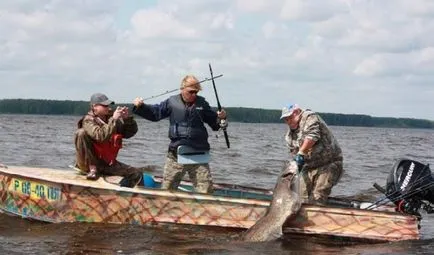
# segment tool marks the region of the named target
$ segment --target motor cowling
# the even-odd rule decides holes
[[[386,188],[386,196],[397,205],[397,210],[400,211],[413,214],[418,214],[418,210],[422,208],[429,212],[431,208],[429,204],[434,204],[434,179],[428,164],[424,164],[415,160],[407,159],[399,159],[394,165],[387,179]]]

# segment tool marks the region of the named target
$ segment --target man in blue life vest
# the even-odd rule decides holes
[[[297,104],[289,104],[282,109],[282,114],[280,119],[283,119],[289,128],[285,136],[290,155],[297,163],[301,172],[300,187],[300,194],[305,201],[317,203],[324,203],[330,194],[333,186],[338,182],[343,172],[343,158],[341,149],[337,141],[326,124],[318,114],[308,109],[304,110],[300,108]]]
[[[90,110],[78,123],[78,129],[75,133],[74,141],[76,150],[76,166],[87,174],[87,180],[97,180],[99,175],[124,176],[121,186],[133,187],[139,183],[142,178],[142,174],[141,170],[122,163],[116,160],[119,151],[122,147],[122,140],[127,139],[135,135],[138,129],[136,121],[129,115],[127,107],[118,107],[113,112],[109,107],[115,103],[105,95],[100,93],[96,93],[91,96],[90,105]]]
[[[150,121],[158,121],[165,118],[169,118],[170,123],[169,128],[169,135],[170,141],[164,169],[162,189],[176,190],[185,174],[188,173],[196,192],[203,193],[213,193],[213,187],[212,177],[208,163],[188,164],[182,164],[178,163],[178,159],[177,150],[179,146],[188,146],[196,150],[209,151],[208,134],[204,123],[208,124],[212,130],[217,131],[221,128],[220,120],[226,119],[226,114],[224,110],[220,112],[216,112],[212,110],[208,102],[202,97],[197,95],[202,88],[197,78],[191,75],[187,75],[181,82],[180,90],[180,94],[172,96],[159,104],[152,105],[144,104],[143,98],[135,98],[133,112],[134,113]]]

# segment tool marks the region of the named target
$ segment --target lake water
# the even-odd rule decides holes
[[[26,220],[0,214],[0,254],[200,254],[383,254],[432,254],[434,247],[434,216],[426,215],[422,221],[421,240],[373,245],[346,245],[330,243],[326,244],[307,239],[293,240],[281,240],[264,243],[240,243],[235,240],[238,234],[222,229],[162,224],[151,226],[110,225],[106,224],[50,224]],[[371,185],[376,182],[383,186],[393,164],[398,158],[408,157],[427,163],[434,163],[434,130],[345,127],[331,126],[343,150],[345,173],[340,182],[333,190],[332,196],[362,196],[375,199],[381,196]],[[272,188],[283,163],[288,154],[283,138],[287,127],[283,124],[258,124],[230,123],[228,131],[232,147],[227,150],[223,133],[210,133],[210,141],[212,148],[211,170],[215,182],[232,183],[265,188]],[[8,165],[19,165],[58,168],[65,169],[74,159],[73,135],[79,116],[0,115],[0,163]],[[134,137],[125,141],[124,148],[120,153],[119,160],[135,166],[153,166],[156,175],[161,175],[168,143],[167,132],[168,122],[164,121],[154,123],[138,118],[139,131]]]

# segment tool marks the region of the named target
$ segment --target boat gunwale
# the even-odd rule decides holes
[[[20,166],[8,166],[8,168],[0,168],[0,174],[3,173],[13,176],[26,179],[30,179],[34,181],[42,181],[52,183],[55,185],[65,184],[74,186],[87,187],[94,189],[121,192],[141,194],[147,196],[165,197],[171,199],[188,199],[213,202],[230,203],[264,207],[268,207],[271,201],[252,198],[236,198],[221,196],[217,196],[209,194],[194,193],[182,191],[172,191],[150,188],[145,188],[137,187],[133,188],[123,187],[106,181],[101,178],[96,181],[87,181],[84,176],[78,174],[74,171],[69,169],[45,168],[40,168]],[[411,219],[417,221],[417,217],[409,214],[403,214],[398,212],[382,210],[368,210],[359,208],[326,206],[303,203],[302,208],[304,211],[319,212],[327,211],[329,213],[356,216],[373,216],[381,218],[389,218],[392,216],[398,219],[406,220]],[[44,170],[54,172],[61,171],[64,173],[66,172],[75,176],[81,176],[84,178],[77,181],[73,179],[64,180],[60,182],[49,176],[39,176],[29,173],[19,173],[12,171],[15,170],[24,169],[30,170],[33,169]],[[263,194],[267,191],[266,189],[254,188],[257,191],[265,191]],[[226,184],[217,184],[221,187],[225,187]],[[238,185],[242,188],[248,189],[249,187]],[[89,184],[81,182],[83,181],[88,182]],[[228,184],[226,185],[230,186],[233,184]]]

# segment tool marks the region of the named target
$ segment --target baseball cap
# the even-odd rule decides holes
[[[92,95],[90,101],[91,104],[97,104],[109,106],[108,105],[114,104],[114,101],[110,100],[109,100],[107,96],[101,93],[96,93]]]
[[[288,104],[288,105],[282,108],[282,114],[280,118],[281,119],[285,118],[290,116],[294,111],[295,110],[301,108],[296,104]]]

